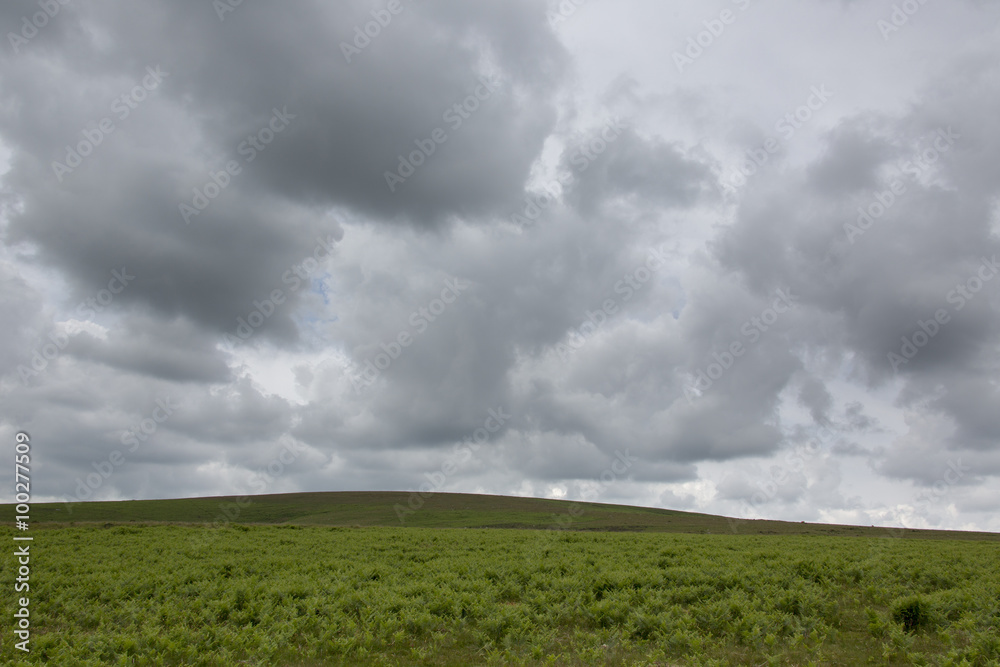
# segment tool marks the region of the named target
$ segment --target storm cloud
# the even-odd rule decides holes
[[[601,500],[750,517],[999,530],[995,485],[1000,474],[1000,264],[998,6],[987,2],[923,3],[902,18],[882,3],[733,0],[712,8],[699,3],[411,0],[340,2],[23,2],[0,8],[5,38],[0,54],[0,270],[2,438],[24,429],[33,435],[37,500],[181,497],[243,493],[255,472],[286,448],[296,459],[261,491],[416,490],[433,478],[435,490]],[[622,474],[606,475],[615,461],[633,461]]]

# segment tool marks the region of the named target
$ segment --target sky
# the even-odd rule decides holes
[[[32,500],[66,502],[349,490],[410,490],[413,505],[433,492],[465,492],[622,503],[748,518],[1000,531],[1000,39],[1000,3],[987,1],[719,0],[591,0],[141,1],[36,0],[3,3],[0,90],[0,443],[30,433]]]

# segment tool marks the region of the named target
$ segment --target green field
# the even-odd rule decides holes
[[[909,534],[905,540],[871,528],[862,536],[816,534],[831,526],[747,521],[734,534],[725,518],[612,506],[574,507],[566,502],[446,494],[432,497],[401,526],[391,507],[405,494],[357,494],[298,494],[257,498],[221,529],[204,527],[227,498],[75,505],[70,526],[55,510],[63,505],[32,506],[32,516],[57,519],[34,526],[31,567],[32,652],[15,652],[10,631],[5,632],[1,663],[19,665],[809,665],[1000,665],[1000,548],[995,535]],[[554,517],[573,516],[573,530],[502,529],[419,526],[420,522],[441,526],[448,516],[458,525],[552,525]],[[0,558],[5,574],[17,569],[11,547]],[[12,592],[4,597],[4,618],[12,619],[16,604]],[[347,527],[329,525],[343,521],[387,526]],[[14,530],[4,528],[8,545]]]

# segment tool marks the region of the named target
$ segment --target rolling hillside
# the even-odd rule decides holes
[[[767,534],[991,540],[1000,542],[1000,534],[953,531],[895,529],[761,520],[738,520],[712,515],[662,509],[545,499],[471,494],[439,493],[430,495],[419,508],[411,512],[402,512],[397,508],[407,508],[412,495],[408,492],[319,492],[251,496],[239,507],[236,497],[218,497],[154,500],[33,504],[30,510],[33,527],[57,526],[72,523],[220,523],[324,525],[335,526],[393,526],[443,528],[500,528],[585,530],[762,535]],[[3,505],[6,516],[14,516],[13,505]]]

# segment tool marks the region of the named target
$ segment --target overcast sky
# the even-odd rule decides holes
[[[3,2],[0,68],[0,275],[0,439],[31,433],[33,500],[135,499],[300,491],[431,490],[595,500],[759,518],[1000,531],[1000,104],[1000,4],[991,1],[655,0],[331,1]]]

